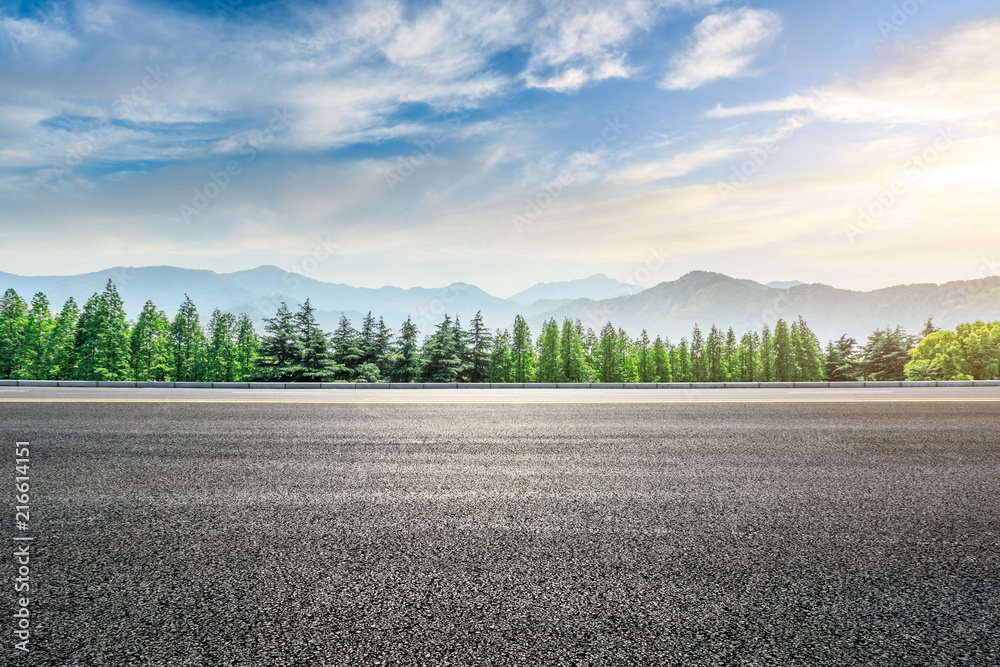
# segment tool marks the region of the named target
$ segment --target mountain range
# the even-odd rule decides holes
[[[930,315],[940,327],[949,328],[966,321],[1000,320],[1000,276],[938,284],[901,285],[865,292],[791,281],[766,285],[715,273],[696,271],[646,289],[598,275],[579,280],[539,284],[504,300],[473,285],[458,282],[441,288],[359,288],[340,283],[328,283],[270,266],[228,273],[158,266],[134,268],[119,267],[75,276],[21,276],[0,272],[0,290],[13,288],[28,301],[35,292],[45,292],[56,311],[70,295],[81,305],[111,279],[118,286],[128,317],[136,318],[147,298],[172,316],[187,293],[206,319],[213,308],[250,315],[258,327],[284,300],[292,309],[309,298],[324,329],[333,330],[343,312],[356,325],[369,310],[395,330],[409,315],[425,335],[447,314],[459,315],[464,326],[479,310],[490,328],[509,328],[516,314],[524,315],[536,335],[545,319],[579,319],[597,331],[608,321],[634,335],[646,328],[651,337],[664,334],[674,341],[689,335],[695,322],[707,330],[713,323],[725,329],[731,326],[737,334],[802,315],[823,342],[847,334],[863,341],[873,329],[901,326],[916,334]]]

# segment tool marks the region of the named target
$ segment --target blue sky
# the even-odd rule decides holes
[[[793,279],[863,289],[902,283],[969,279],[1000,272],[1000,202],[995,193],[1000,174],[1000,7],[986,0],[824,3],[693,0],[462,2],[74,2],[0,4],[0,270],[28,275],[78,273],[115,266],[172,265],[223,272],[272,264],[325,280],[364,286],[440,286],[463,280],[505,297],[539,281],[565,280],[598,273],[649,286],[699,268],[762,281]]]

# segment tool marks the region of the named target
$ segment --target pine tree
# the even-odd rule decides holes
[[[513,363],[511,353],[511,338],[510,333],[506,330],[501,331],[497,330],[493,340],[493,345],[490,357],[490,383],[508,383],[513,381]]]
[[[208,324],[208,344],[206,358],[206,379],[215,382],[235,382],[238,375],[238,357],[236,319],[231,313],[222,313],[217,307],[213,312]]]
[[[196,306],[187,294],[171,324],[168,332],[176,382],[192,382],[205,381],[208,375],[207,358],[208,340],[200,323],[200,319]]]
[[[933,316],[929,316],[925,323],[924,327],[919,336],[921,340],[931,334],[942,330],[934,324],[933,320]]]
[[[654,379],[650,381],[665,383],[673,381],[672,369],[670,361],[670,355],[666,344],[658,335],[653,344],[651,353]]]
[[[567,382],[580,383],[589,382],[590,372],[587,367],[585,354],[582,341],[579,334],[579,329],[567,318],[563,323],[560,344],[561,375]]]
[[[910,359],[909,351],[912,342],[901,326],[894,329],[876,330],[869,337],[863,352],[864,359],[863,366],[865,376],[872,381],[893,381],[906,379],[905,368]]]
[[[385,323],[382,317],[380,317],[375,332],[375,364],[378,366],[381,377],[388,378],[392,369],[392,344],[393,336],[391,330]]]
[[[462,361],[458,353],[455,337],[455,330],[450,316],[446,315],[444,319],[436,328],[435,333],[429,337],[423,348],[423,377],[425,382],[441,382],[446,383],[457,382],[462,368]]]
[[[475,317],[471,321],[467,336],[471,367],[469,373],[469,382],[478,383],[489,382],[490,374],[491,347],[493,338],[489,329],[484,326],[481,312],[477,312]]]
[[[421,357],[418,342],[419,331],[408,316],[401,329],[399,338],[396,344],[396,351],[390,376],[390,382],[408,383],[415,382],[421,375]]]
[[[598,373],[599,381],[603,383],[616,382],[615,378],[620,377],[621,373],[617,361],[616,352],[618,346],[617,333],[613,325],[609,322],[602,328],[598,344]]]
[[[364,362],[364,351],[361,347],[359,333],[354,329],[346,316],[342,314],[337,328],[332,335],[332,342],[334,350],[334,360],[341,369],[336,377],[336,381],[353,381],[357,375],[360,367]]]
[[[724,382],[727,374],[724,364],[724,352],[725,344],[720,330],[713,324],[711,327],[709,336],[705,345],[703,365],[706,381],[713,382]]]
[[[512,374],[513,382],[520,383],[530,382],[534,381],[535,365],[535,355],[530,330],[526,322],[520,315],[516,315],[510,345],[512,365]]]
[[[13,288],[8,288],[0,302],[0,379],[19,379],[22,368],[23,352],[28,316],[28,306]]]
[[[537,343],[538,357],[538,362],[535,381],[545,383],[556,383],[565,381],[562,372],[562,366],[559,354],[559,327],[554,319],[550,319],[545,322]]]
[[[651,352],[649,339],[647,331],[643,329],[636,345],[636,363],[639,382],[647,383],[656,381],[654,377],[655,374],[653,356]]]
[[[264,332],[261,338],[257,365],[258,369],[253,378],[265,381],[286,381],[295,372],[299,359],[299,343],[296,318],[288,308],[286,302],[281,302],[273,318],[265,318]]]
[[[357,366],[364,364],[378,364],[379,356],[376,324],[370,310],[362,321],[362,326],[358,333],[357,344],[361,352],[361,357]]]
[[[779,319],[775,327],[773,342],[775,359],[774,373],[776,382],[794,382],[799,373],[796,361],[796,355],[788,326],[783,319]]]
[[[759,367],[757,373],[760,382],[772,382],[774,379],[774,347],[773,338],[767,324],[765,324],[762,329],[760,346],[758,356]]]
[[[246,381],[255,376],[257,369],[257,362],[259,354],[260,340],[254,329],[252,321],[246,314],[241,314],[237,323],[237,381]]]
[[[735,381],[739,374],[737,366],[738,366],[737,355],[738,346],[736,336],[732,327],[729,327],[726,337],[724,356],[724,362],[726,381]]]
[[[75,344],[75,354],[78,360],[76,374],[78,380],[123,380],[131,377],[130,359],[131,353],[129,325],[125,315],[122,299],[112,281],[108,280],[104,292],[92,296],[87,302],[79,319]]]
[[[77,326],[80,310],[73,298],[69,296],[56,319],[51,337],[50,337],[46,355],[49,360],[48,365],[50,369],[50,379],[70,379],[76,377],[76,364],[75,345]]]
[[[737,354],[737,361],[738,369],[735,376],[739,382],[757,382],[759,364],[758,360],[759,350],[759,340],[756,332],[750,332],[745,334],[741,339]]]
[[[697,323],[696,323],[693,328],[689,351],[691,368],[693,378],[692,381],[700,382],[704,382],[708,381],[709,373],[709,369],[703,354],[704,352],[704,340],[703,335]]]
[[[27,379],[49,379],[51,374],[51,365],[46,353],[54,325],[54,320],[50,312],[48,299],[44,293],[38,292],[33,297],[30,309],[27,314],[21,364],[21,376]]]
[[[796,365],[798,372],[798,377],[801,381],[812,382],[822,381],[825,374],[823,356],[821,352],[819,341],[800,315],[792,327],[792,342],[795,349]]]
[[[676,350],[676,361],[672,359],[671,363],[673,371],[673,381],[678,382],[690,382],[694,381],[694,372],[692,367],[690,355],[686,338],[682,338]]]
[[[171,350],[168,338],[169,320],[165,313],[156,308],[152,302],[147,300],[130,334],[130,363],[133,379],[139,381],[165,381],[173,375],[171,364]]]
[[[317,323],[314,309],[307,298],[296,314],[294,320],[296,339],[296,361],[289,369],[290,382],[330,382],[344,371],[336,362],[328,339]],[[366,369],[365,379],[358,379],[363,382],[378,382],[382,380],[378,366],[370,361],[361,365]]]
[[[583,347],[585,360],[584,367],[587,373],[586,381],[595,381],[599,376],[599,338],[592,328],[588,327],[584,333],[582,323],[577,319],[575,326]]]
[[[618,331],[616,343],[616,364],[618,372],[614,382],[635,382],[638,378],[638,373],[636,361],[636,356],[633,343],[625,331],[621,327]]]
[[[457,382],[469,382],[469,379],[473,364],[472,359],[472,353],[468,344],[467,335],[460,322],[459,316],[456,314],[452,327],[452,336],[455,348],[455,353],[460,362],[457,374]]]

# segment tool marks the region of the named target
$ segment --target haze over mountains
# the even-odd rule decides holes
[[[536,335],[544,319],[578,318],[596,331],[608,321],[636,336],[644,327],[652,337],[663,334],[675,341],[689,334],[695,322],[707,330],[712,324],[741,333],[802,315],[823,342],[847,334],[862,340],[874,329],[902,325],[913,334],[919,331],[927,317],[933,315],[937,324],[948,329],[968,320],[1000,320],[1000,276],[948,283],[903,285],[866,292],[844,290],[825,285],[778,282],[771,286],[714,273],[696,271],[644,290],[597,274],[585,279],[537,285],[503,300],[473,285],[457,283],[442,288],[358,288],[344,284],[323,282],[269,265],[222,275],[211,271],[162,266],[134,268],[119,267],[82,275],[25,277],[0,272],[0,289],[14,288],[26,300],[39,291],[46,293],[56,311],[70,295],[81,305],[94,293],[102,290],[109,277],[119,288],[129,317],[135,319],[147,299],[172,316],[188,293],[206,322],[213,308],[236,313],[245,312],[259,325],[285,300],[292,309],[309,298],[324,329],[333,330],[343,312],[357,325],[367,311],[382,317],[395,331],[409,314],[424,335],[447,314],[459,314],[464,325],[480,310],[488,327],[509,328],[516,314],[525,316]]]

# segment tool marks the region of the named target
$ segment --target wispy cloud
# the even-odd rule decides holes
[[[1000,116],[1000,63],[996,47],[1000,39],[1000,19],[973,23],[934,38],[920,41],[910,40],[901,45],[883,71],[866,80],[840,78],[825,86],[823,96],[795,94],[779,99],[732,107],[719,106],[707,113],[708,117],[721,118],[761,113],[799,110],[810,112],[818,119],[843,123],[951,123],[963,121],[987,122]]]
[[[782,30],[782,24],[778,15],[770,11],[744,8],[736,10],[728,10],[706,17],[695,27],[690,46],[673,58],[670,71],[661,79],[660,86],[669,90],[691,90],[720,79],[735,78],[748,75],[750,66],[758,55],[775,40]]]

